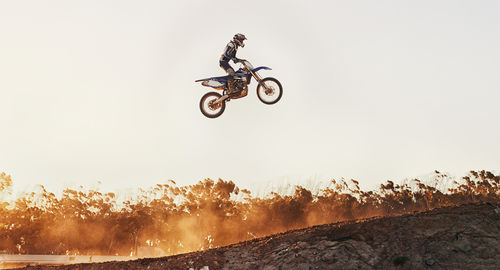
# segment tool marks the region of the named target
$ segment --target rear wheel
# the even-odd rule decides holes
[[[224,112],[225,108],[225,101],[218,103],[218,104],[214,102],[221,97],[221,94],[220,94],[216,92],[210,92],[208,93],[207,93],[201,98],[200,103],[200,109],[203,115],[209,118],[216,118],[218,117]]]
[[[263,79],[262,82],[266,87],[263,87],[261,83],[258,84],[257,89],[257,95],[260,100],[264,103],[270,105],[277,103],[281,98],[283,92],[282,87],[280,83],[277,79],[269,77]]]

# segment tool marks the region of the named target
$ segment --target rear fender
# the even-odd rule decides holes
[[[198,80],[199,83],[201,81],[201,84],[204,86],[213,88],[217,90],[223,90],[225,89],[226,81],[209,79],[209,80]]]

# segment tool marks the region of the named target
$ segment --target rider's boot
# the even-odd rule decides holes
[[[238,92],[237,89],[236,85],[237,79],[238,79],[236,75],[232,76],[230,76],[227,81],[228,89],[228,90],[227,94],[230,95],[234,93]]]

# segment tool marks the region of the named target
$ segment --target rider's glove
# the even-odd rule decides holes
[[[234,58],[232,59],[235,64],[239,62],[240,60],[238,58]]]

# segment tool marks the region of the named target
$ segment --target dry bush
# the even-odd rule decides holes
[[[297,228],[352,219],[412,213],[441,207],[473,203],[499,203],[499,176],[487,171],[471,172],[444,190],[436,187],[452,178],[436,171],[434,183],[424,183],[416,178],[400,185],[388,180],[378,191],[362,191],[357,181],[332,180],[331,185],[314,194],[304,187],[296,186],[294,195],[284,195],[272,193],[265,197],[253,197],[248,190],[240,190],[232,181],[214,180],[207,179],[191,186],[177,186],[173,181],[141,191],[136,199],[118,203],[114,193],[102,193],[96,190],[87,191],[66,189],[60,198],[41,187],[38,191],[26,194],[10,204],[0,201],[0,249],[15,254],[79,254],[124,255],[133,254],[138,246],[160,247],[168,254],[207,249]],[[9,192],[13,180],[3,172],[0,176],[0,199],[3,193]]]

